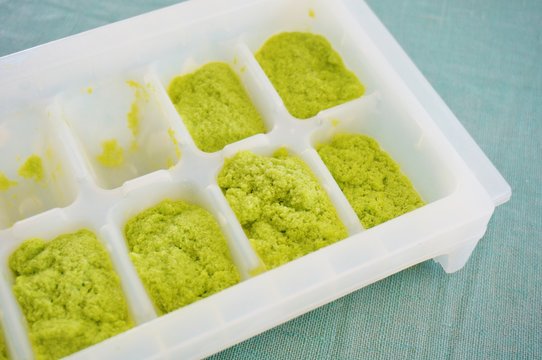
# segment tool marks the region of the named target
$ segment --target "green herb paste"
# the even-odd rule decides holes
[[[118,141],[114,139],[110,139],[102,142],[102,153],[96,157],[101,165],[111,168],[116,167],[123,165],[124,161],[124,149],[119,145]]]
[[[0,191],[7,191],[9,188],[17,185],[17,182],[10,180],[4,173],[0,172]]]
[[[314,116],[320,111],[362,96],[364,92],[364,87],[353,73],[345,67],[341,58],[324,37],[316,34],[296,32],[286,32],[271,37],[255,55],[257,60],[283,100],[286,107],[291,114],[297,118],[304,119]]]
[[[202,150],[208,152],[214,152],[220,150],[226,145],[266,131],[262,118],[252,103],[235,72],[225,63],[214,62],[205,65],[193,73],[177,77],[170,83],[168,92],[172,101],[182,118],[196,145]]]
[[[93,233],[87,230],[81,230],[74,233],[62,235],[49,242],[39,239],[31,239],[24,242],[9,258],[9,266],[15,276],[15,282],[13,288],[16,298],[28,323],[30,339],[37,359],[57,359],[73,353],[111,337],[132,327],[126,302],[117,276],[114,271],[110,260],[103,246],[97,239]]]
[[[125,227],[125,235],[132,260],[146,288],[159,312],[164,314],[209,296],[239,282],[240,276],[231,258],[226,240],[213,216],[203,208],[180,201],[165,200],[154,207],[146,210],[129,220]]]
[[[3,333],[1,329],[0,330],[0,360],[6,360],[8,359],[7,352],[6,344],[5,342]]]
[[[280,149],[271,157],[260,156],[247,151],[240,152],[226,162],[218,177],[218,183],[241,224],[252,245],[266,266],[271,269],[347,237],[347,230],[340,220],[328,196],[308,167],[301,159],[289,155],[285,149]]]
[[[369,228],[413,210],[425,204],[407,177],[403,175],[399,167],[388,154],[381,150],[377,142],[369,137],[363,135],[347,134],[339,134],[334,137],[330,143],[322,145],[318,148],[318,153],[326,165],[356,213],[362,224],[365,228]]]
[[[42,160],[39,156],[35,155],[30,155],[32,156],[28,157],[24,164],[19,168],[18,173],[22,178],[32,179],[37,182],[43,180],[44,174],[43,166],[42,164]]]

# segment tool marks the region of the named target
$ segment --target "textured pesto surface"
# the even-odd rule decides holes
[[[255,55],[261,66],[281,97],[289,112],[297,118],[304,119],[314,116],[320,111],[362,96],[364,92],[364,87],[353,73],[346,68],[340,56],[323,36],[309,33],[293,32],[285,32],[271,37]]]
[[[102,142],[102,153],[96,157],[100,164],[106,167],[117,167],[123,165],[124,161],[124,149],[119,145],[117,140],[112,139]]]
[[[97,343],[126,330],[133,326],[129,317],[127,305],[117,276],[114,272],[109,258],[103,246],[89,230],[81,230],[75,233],[62,235],[49,242],[39,239],[31,239],[24,242],[9,258],[9,266],[15,276],[14,293],[28,323],[30,339],[37,359],[55,359],[63,357]]]
[[[226,63],[213,62],[203,66],[193,73],[177,77],[170,83],[168,92],[171,99],[177,109],[196,144],[202,151],[211,152],[220,150],[226,145],[266,131],[262,118],[252,103],[235,72]]]
[[[273,268],[347,237],[347,230],[340,220],[329,198],[307,165],[297,157],[288,155],[287,150],[281,149],[271,157],[260,156],[247,151],[240,152],[226,162],[218,177],[218,183],[257,253],[268,268]]]
[[[214,217],[203,208],[180,201],[165,200],[157,205],[144,211],[128,221],[125,227],[125,235],[132,260],[147,290],[161,314],[169,312],[211,295],[239,282],[239,274],[233,262],[225,239]]]
[[[18,173],[21,177],[29,179],[33,179],[34,181],[38,182],[42,180],[44,176],[44,172],[42,163],[42,159],[36,155],[32,155],[28,157],[24,164],[19,168]]]
[[[7,350],[2,329],[0,329],[0,360],[7,360]]]
[[[0,191],[7,191],[9,188],[17,185],[17,182],[14,181],[9,179],[3,172],[0,172]]]
[[[364,227],[369,228],[413,210],[425,204],[407,177],[403,175],[397,163],[386,153],[382,150],[374,139],[363,135],[347,134],[339,134],[334,137],[330,143],[319,146],[318,152],[353,208]]]

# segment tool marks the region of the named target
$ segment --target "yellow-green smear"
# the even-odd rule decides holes
[[[289,112],[297,118],[304,119],[314,116],[320,111],[362,96],[364,92],[364,87],[353,73],[345,67],[341,58],[324,37],[316,34],[297,32],[285,32],[271,37],[255,55],[257,60],[276,89]]]
[[[167,313],[218,292],[239,282],[240,276],[231,258],[226,240],[213,216],[203,208],[180,201],[165,200],[157,205],[142,212],[128,221],[125,227],[125,236],[129,250],[129,254],[148,292],[160,314]]]
[[[89,95],[93,93],[93,89],[92,87],[88,87],[87,86],[86,91]]]
[[[127,114],[127,126],[131,133],[133,138],[131,146],[131,150],[137,150],[138,147],[137,138],[140,132],[141,121],[140,108],[140,103],[145,102],[149,100],[149,94],[145,87],[141,84],[133,80],[129,80],[125,82],[129,86],[134,89],[135,93],[134,98],[129,111]]]
[[[8,358],[7,353],[7,349],[2,329],[0,329],[0,360],[7,360]]]
[[[315,11],[313,9],[309,9],[308,15],[310,16],[308,17],[315,18],[316,14],[315,16]]]
[[[262,118],[252,103],[235,72],[226,63],[214,62],[203,66],[193,73],[177,77],[169,85],[168,94],[185,123],[197,146],[202,150],[208,152],[214,152],[220,150],[226,145],[266,131]]]
[[[397,163],[386,153],[382,150],[374,139],[363,135],[353,134],[338,134],[327,144],[322,145],[317,149],[320,156],[326,165],[353,208],[362,224],[367,229],[420,207],[425,204],[407,177],[403,175]]]
[[[3,172],[0,172],[0,191],[6,191],[10,188],[17,185],[17,182],[9,179]]]
[[[140,114],[139,107],[136,101],[134,101],[131,106],[130,110],[127,115],[127,125],[132,134],[133,137],[137,137],[140,131]]]
[[[177,162],[180,158],[181,157],[181,153],[180,146],[175,135],[175,131],[171,128],[169,128],[167,132],[170,139],[175,149],[175,158],[169,157],[167,158],[166,165],[168,169],[172,168]]]
[[[74,233],[62,235],[48,242],[41,239],[31,239],[24,242],[9,258],[9,266],[15,277],[13,291],[27,321],[31,343],[37,359],[58,359],[90,346],[131,328],[133,324],[129,316],[128,309],[120,284],[119,278],[114,272],[110,259],[103,246],[93,233],[87,230],[81,230]]]
[[[36,155],[32,155],[28,157],[24,164],[19,168],[18,173],[22,178],[32,179],[37,182],[43,180],[44,175],[44,171],[41,157]]]
[[[260,156],[248,151],[243,151],[228,159],[218,176],[218,183],[241,224],[252,245],[266,266],[271,269],[347,237],[347,230],[340,220],[329,198],[307,165],[299,158],[289,155],[285,149],[280,149],[272,157]]]
[[[177,160],[180,159],[181,155],[180,146],[175,135],[175,131],[171,128],[169,128],[168,131],[167,131],[170,138],[170,139],[175,147],[175,153],[177,157]]]
[[[102,141],[102,153],[96,157],[100,164],[106,167],[112,168],[121,166],[124,162],[124,152],[123,148],[119,145],[117,140],[113,139]]]
[[[145,99],[148,99],[148,94],[146,91],[145,86],[134,80],[128,80],[127,79],[126,84],[136,90],[138,97]]]

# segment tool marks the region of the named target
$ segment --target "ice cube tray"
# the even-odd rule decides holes
[[[203,0],[191,1],[116,23],[0,59],[0,169],[10,178],[16,178],[19,165],[32,153],[43,158],[46,176],[39,184],[27,179],[0,195],[0,313],[10,354],[15,359],[32,359],[25,321],[11,290],[13,277],[7,266],[7,258],[25,239],[36,237],[47,239],[85,227],[95,232],[106,248],[120,277],[136,328],[70,356],[74,359],[102,359],[197,358],[209,355],[346,294],[427,259],[436,259],[448,273],[461,269],[484,232],[495,207],[508,200],[512,192],[508,185],[363,1],[344,0]],[[346,239],[270,271],[253,276],[260,263],[216,182],[216,176],[226,158],[243,149],[266,155],[283,146],[308,164],[327,192],[351,235]],[[218,219],[243,278],[242,283],[159,318],[129,259],[122,231],[126,219],[166,198],[181,199],[205,207]],[[252,54],[273,34],[296,30],[323,34],[366,87],[366,94],[361,98],[324,111],[309,120],[297,120],[290,115]],[[339,132],[362,133],[375,138],[409,178],[428,205],[365,231],[313,147]],[[225,61],[233,67],[265,121],[268,131],[232,144],[213,154],[198,150],[165,92],[171,79],[209,61]],[[141,103],[141,131],[136,155],[129,157],[122,168],[106,168],[96,161],[102,141],[114,138],[124,147],[131,143],[131,132],[126,126],[126,113],[137,96],[126,81],[135,81],[143,85],[149,97]]]

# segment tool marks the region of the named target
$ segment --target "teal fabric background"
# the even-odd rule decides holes
[[[487,232],[464,269],[448,276],[432,261],[423,263],[349,295],[215,355],[212,359],[292,359],[538,359],[542,358],[542,0],[368,0],[370,5],[511,185],[513,190],[512,200],[495,211]],[[167,0],[31,1],[0,0],[0,56],[174,3]]]

